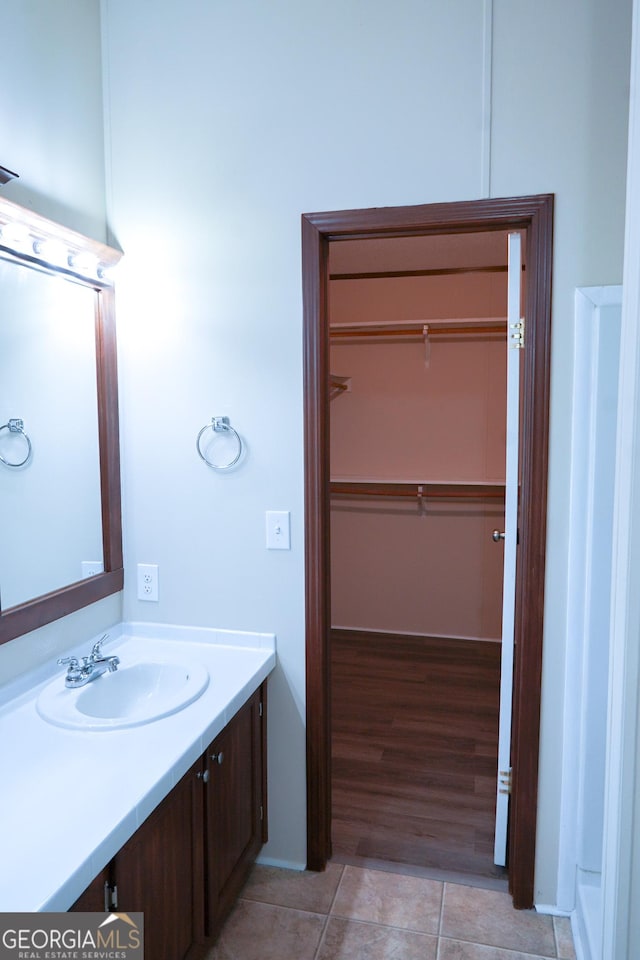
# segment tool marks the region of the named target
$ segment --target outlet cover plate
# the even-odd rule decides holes
[[[158,564],[138,563],[137,568],[137,596],[139,600],[157,602],[159,598],[158,593]]]

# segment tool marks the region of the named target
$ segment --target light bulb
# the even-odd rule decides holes
[[[100,263],[97,268],[97,277],[107,283],[113,283],[113,266],[107,265],[109,264]]]
[[[22,247],[29,241],[29,228],[24,224],[15,221],[9,223],[3,224],[1,228],[1,236],[4,245],[11,247]]]
[[[33,251],[39,258],[54,266],[61,266],[66,264],[67,256],[67,248],[61,241],[53,239],[47,239],[43,240],[36,240],[33,244]]]
[[[68,260],[68,264],[75,272],[86,275],[91,275],[95,276],[97,272],[98,260],[94,255],[86,251],[77,251],[69,253]]]

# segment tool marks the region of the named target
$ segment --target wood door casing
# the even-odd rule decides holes
[[[329,243],[345,239],[431,235],[498,230],[522,230],[525,236],[527,273],[526,306],[527,327],[523,363],[520,527],[516,582],[516,614],[512,743],[513,786],[509,830],[509,884],[515,907],[533,907],[543,629],[549,408],[553,194],[538,196],[306,214],[302,216],[302,256],[304,321],[306,625],[307,758],[307,861],[309,869],[324,869],[331,852],[331,758],[329,633],[330,627],[329,497],[329,397],[328,260]]]

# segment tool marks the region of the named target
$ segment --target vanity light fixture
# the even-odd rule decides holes
[[[108,282],[112,282],[113,278],[113,270],[115,265],[110,265],[99,263],[97,267],[96,273],[98,278],[104,281]]]
[[[80,273],[86,276],[93,276],[97,275],[98,261],[94,255],[86,251],[70,252],[67,258],[67,265],[76,272]]]
[[[54,266],[58,267],[67,265],[68,255],[68,251],[65,245],[61,242],[54,239],[43,240],[41,239],[35,239],[32,244],[33,253],[40,259]]]
[[[0,185],[3,185],[19,177],[19,175],[0,165]]]
[[[47,221],[34,213],[28,223],[11,215],[15,205],[9,204],[0,204],[0,247],[22,257],[26,256],[34,262],[63,271],[86,281],[94,282],[103,287],[112,286],[113,251],[106,247],[104,260],[100,258],[101,244],[94,244],[90,250],[81,245],[82,238],[75,231],[59,229],[57,234],[64,233],[63,239],[48,232]]]
[[[29,229],[25,224],[15,221],[4,224],[0,224],[0,237],[2,244],[8,247],[24,249],[28,245],[29,237]]]

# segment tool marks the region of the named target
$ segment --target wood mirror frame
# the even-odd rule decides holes
[[[102,533],[104,572],[57,589],[0,612],[0,644],[16,638],[121,590],[123,586],[123,557],[122,544],[116,337],[114,291],[110,272],[121,258],[121,252],[66,228],[0,197],[0,250],[8,260],[35,266],[93,289],[95,293],[95,322],[98,441],[100,468]],[[50,256],[52,248],[57,253],[55,260]]]

